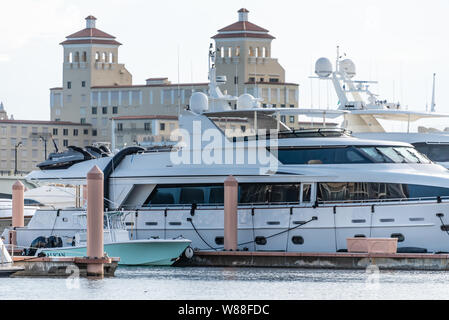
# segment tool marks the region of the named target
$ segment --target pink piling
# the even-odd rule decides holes
[[[104,213],[104,204],[103,200],[104,194],[104,186],[103,188],[104,174],[96,165],[87,173],[87,253],[88,259],[101,259],[104,255],[103,221]],[[103,263],[94,263],[92,264],[88,264],[87,269],[88,276],[104,276]]]
[[[224,183],[224,249],[228,251],[232,250],[233,251],[237,251],[237,229],[238,227],[237,222],[238,190],[238,182],[232,175],[227,177]]]

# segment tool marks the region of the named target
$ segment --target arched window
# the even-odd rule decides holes
[[[238,57],[240,56],[240,47],[239,46],[235,48],[235,56]]]
[[[226,48],[222,47],[220,49],[220,54],[221,58],[224,58],[225,54],[225,49]]]
[[[79,52],[76,52],[75,57],[75,62],[80,62],[80,57]]]
[[[107,62],[107,56],[105,52],[103,52],[102,55],[102,60],[103,62]]]
[[[264,57],[265,59],[266,55],[266,49],[264,46],[262,49],[262,57]]]
[[[85,50],[82,55],[82,62],[87,62],[87,53]]]
[[[73,61],[73,54],[74,53],[70,52],[67,57],[67,62],[72,63]]]
[[[98,52],[96,52],[95,56],[95,60],[96,62],[100,61],[100,53]]]
[[[257,46],[255,49],[255,56],[258,57],[259,57],[260,51],[259,53],[259,49]]]
[[[110,63],[114,63],[114,58],[113,53],[109,53],[109,61]]]

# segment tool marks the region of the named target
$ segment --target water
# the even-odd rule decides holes
[[[315,270],[256,268],[180,268],[118,267],[115,278],[107,278],[99,280],[71,278],[67,279],[53,278],[0,278],[0,299],[18,299],[22,300],[43,299],[80,299],[85,300],[126,299],[171,300],[260,300],[343,299],[347,300],[360,299],[449,299],[449,272],[386,271],[344,270]]]

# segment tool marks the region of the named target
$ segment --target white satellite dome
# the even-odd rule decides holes
[[[195,92],[191,95],[190,100],[190,108],[193,112],[197,114],[201,114],[206,111],[208,110],[209,106],[208,96],[205,94],[201,92]]]
[[[332,74],[333,68],[332,70],[332,65],[329,59],[324,57],[317,59],[315,66],[315,73],[320,77],[325,78]]]
[[[356,74],[356,69],[355,65],[353,61],[349,59],[346,59],[340,62],[340,70],[344,71],[349,78],[351,78],[355,76]]]
[[[252,108],[256,106],[257,108],[257,103],[255,98],[251,95],[246,93],[238,97],[237,105],[237,109],[248,109]]]

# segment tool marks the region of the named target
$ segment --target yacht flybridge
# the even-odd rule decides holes
[[[354,80],[356,69],[354,62],[349,59],[342,60],[337,48],[337,56],[334,70],[332,64],[328,58],[321,58],[316,61],[315,68],[316,79],[331,81],[339,101],[338,110],[311,109],[308,115],[313,116],[323,117],[323,123],[327,122],[326,117],[330,118],[340,116],[344,117],[343,127],[353,132],[357,137],[372,139],[402,141],[413,144],[418,150],[426,155],[431,159],[449,168],[449,132],[440,132],[432,129],[428,132],[410,132],[411,123],[421,119],[449,118],[449,114],[435,113],[435,73],[433,77],[433,86],[431,112],[424,112],[405,110],[400,104],[382,100],[370,90],[369,86],[377,81],[364,81]],[[407,132],[388,132],[379,120],[385,120],[398,121],[407,124]]]
[[[280,110],[260,108],[258,100],[246,94],[237,98],[222,95],[216,81],[214,62],[211,63],[209,96],[199,92],[191,94],[190,108],[181,112],[175,146],[155,149],[136,147],[125,148],[113,156],[98,158],[75,163],[66,169],[42,170],[34,171],[27,176],[28,180],[34,181],[84,185],[87,173],[95,164],[105,173],[105,208],[109,211],[122,211],[131,239],[170,238],[182,237],[192,240],[192,247],[202,250],[223,250],[224,222],[224,180],[232,174],[239,182],[238,229],[239,249],[253,251],[334,252],[346,250],[346,239],[350,237],[397,237],[399,250],[406,252],[449,252],[449,171],[428,159],[408,143],[359,139],[344,129],[289,130],[278,120]],[[37,237],[55,235],[70,241],[78,230],[71,220],[74,213],[83,211],[83,207],[63,210],[40,210],[26,229]],[[230,99],[237,102],[237,110],[231,110],[228,103]],[[245,126],[245,130],[231,130],[229,124]],[[18,243],[24,247],[30,243]],[[211,62],[215,55],[211,52]]]

